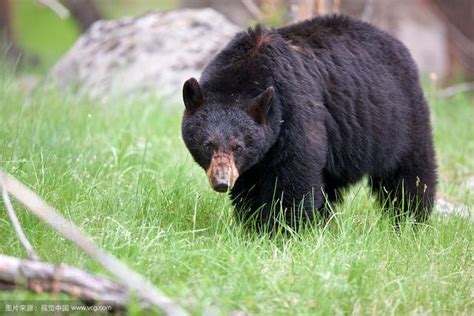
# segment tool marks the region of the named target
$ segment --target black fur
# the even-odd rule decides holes
[[[185,100],[195,95],[204,96],[201,102],[192,103],[185,112],[182,126],[183,138],[196,162],[206,169],[213,151],[220,149],[233,151],[240,176],[230,193],[239,215],[245,219],[256,214],[259,222],[272,224],[281,208],[277,206],[276,213],[272,212],[272,201],[276,200],[285,211],[302,202],[304,217],[285,214],[289,225],[296,225],[300,220],[313,218],[313,209],[324,210],[325,193],[330,202],[340,201],[342,189],[368,175],[373,191],[383,203],[390,200],[398,210],[406,209],[419,221],[426,220],[435,201],[436,169],[428,107],[421,88],[416,66],[405,46],[393,37],[369,24],[343,16],[324,16],[286,27],[270,30],[259,27],[238,34],[206,67],[197,86],[187,82],[183,91]],[[269,87],[273,87],[269,108],[256,113],[252,101]]]

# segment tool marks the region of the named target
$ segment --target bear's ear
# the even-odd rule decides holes
[[[275,92],[274,87],[270,86],[262,93],[256,97],[251,100],[247,106],[247,111],[250,115],[255,121],[261,124],[265,122],[267,117],[268,112],[272,104],[272,102]]]
[[[183,90],[183,100],[187,111],[193,112],[200,108],[200,107],[204,105],[205,99],[204,94],[198,82],[195,78],[190,78],[184,83]]]

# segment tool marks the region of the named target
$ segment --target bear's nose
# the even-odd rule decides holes
[[[226,192],[229,188],[229,186],[227,182],[217,182],[219,183],[214,183],[213,189],[218,192]]]
[[[228,168],[225,164],[218,169],[214,171],[209,180],[212,188],[216,191],[219,192],[225,192],[228,190],[231,185],[231,179],[230,168]]]

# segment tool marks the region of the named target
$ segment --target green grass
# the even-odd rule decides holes
[[[0,167],[20,179],[91,235],[96,242],[148,278],[169,295],[179,300],[195,302],[194,313],[199,314],[206,305],[215,305],[224,312],[239,310],[262,315],[403,314],[413,313],[454,314],[474,314],[473,221],[455,217],[432,216],[428,224],[415,233],[407,223],[399,234],[394,233],[388,219],[382,215],[363,182],[348,192],[345,203],[337,208],[338,216],[326,227],[310,227],[292,236],[279,236],[275,238],[246,231],[232,218],[232,206],[226,196],[212,192],[208,187],[204,173],[192,160],[180,139],[180,121],[181,105],[175,107],[165,106],[156,99],[99,106],[67,96],[56,95],[50,91],[38,92],[27,100],[16,91],[13,81],[3,75],[0,80]],[[463,182],[474,173],[473,107],[471,98],[460,97],[442,100],[431,97],[437,150],[440,167],[440,192],[473,208],[474,198]],[[102,273],[101,267],[15,203],[21,221],[31,242],[44,260],[67,263]],[[2,206],[0,207],[0,253],[25,257]],[[0,293],[0,299],[33,298],[31,294]]]

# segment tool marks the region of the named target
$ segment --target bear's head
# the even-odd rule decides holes
[[[271,86],[256,92],[253,96],[229,94],[225,95],[213,93],[202,88],[196,79],[192,78],[185,82],[183,89],[183,96],[185,107],[182,125],[182,134],[184,142],[196,162],[206,171],[210,185],[215,191],[225,192],[232,188],[240,175],[259,162],[274,143],[279,130],[273,123],[275,114],[272,110],[276,101],[275,89]]]

